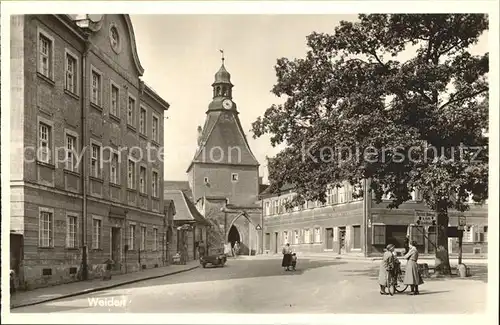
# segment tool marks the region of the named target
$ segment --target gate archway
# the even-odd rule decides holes
[[[231,247],[234,247],[234,244],[237,242],[241,242],[241,237],[239,232],[235,225],[233,224],[230,229],[228,235],[228,241],[231,245]]]

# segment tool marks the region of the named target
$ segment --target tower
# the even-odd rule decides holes
[[[216,73],[212,84],[213,92],[212,100],[208,106],[205,123],[202,129],[198,129],[198,147],[192,161],[187,170],[190,186],[193,192],[193,198],[195,202],[203,197],[210,197],[225,198],[229,204],[244,206],[252,205],[256,202],[259,188],[258,162],[250,148],[238,116],[237,106],[233,99],[233,86],[230,73],[226,69],[223,56],[220,69]]]

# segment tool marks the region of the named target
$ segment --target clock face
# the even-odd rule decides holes
[[[223,107],[226,109],[231,109],[233,105],[232,101],[228,99],[225,99],[222,103]]]

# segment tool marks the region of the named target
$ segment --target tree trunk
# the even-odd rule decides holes
[[[435,275],[451,275],[451,269],[449,260],[448,243],[448,236],[447,232],[448,228],[449,220],[447,208],[445,202],[438,204],[437,211],[437,247],[435,259]]]

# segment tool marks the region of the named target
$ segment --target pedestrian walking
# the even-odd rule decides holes
[[[391,285],[390,281],[389,281],[395,266],[395,258],[393,253],[395,246],[392,244],[388,244],[383,255],[383,256],[379,271],[379,276],[378,280],[380,288],[380,295],[387,295],[385,288]],[[391,293],[390,288],[388,293]]]
[[[235,257],[239,255],[240,247],[238,242],[236,241],[233,248],[234,250],[234,255]]]
[[[402,257],[408,260],[406,267],[404,281],[403,281],[405,285],[411,285],[411,295],[419,295],[419,285],[422,285],[424,283],[418,269],[418,259],[419,255],[418,251],[416,247],[416,242],[414,241],[409,244],[409,252]]]
[[[282,267],[286,268],[285,269],[285,271],[289,271],[290,269],[292,257],[292,251],[288,242],[283,248],[282,251],[283,256],[282,263]]]

